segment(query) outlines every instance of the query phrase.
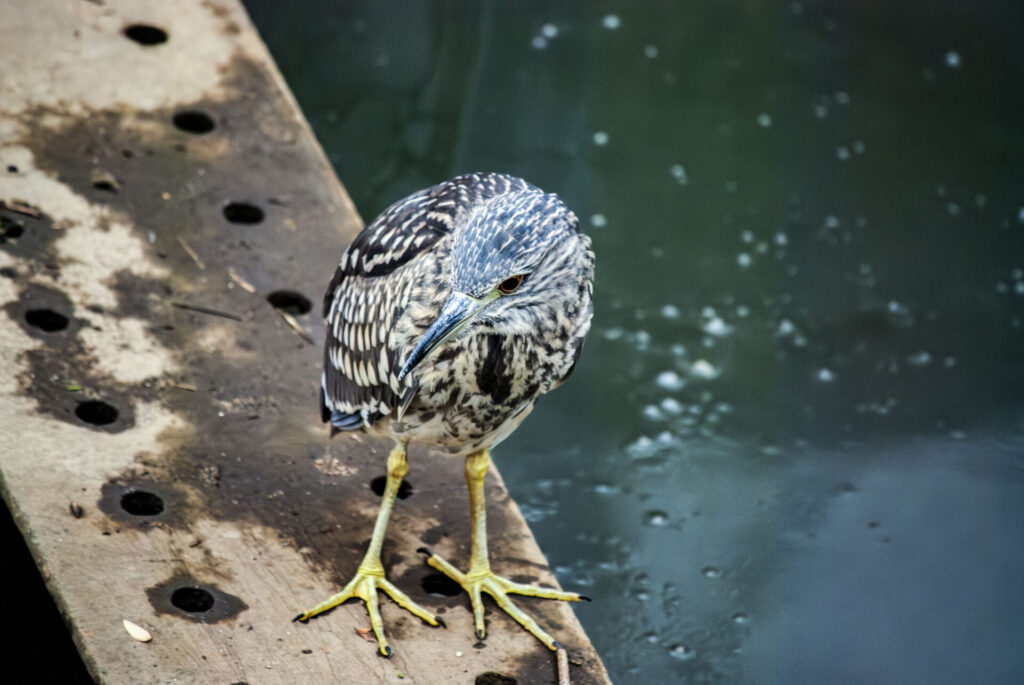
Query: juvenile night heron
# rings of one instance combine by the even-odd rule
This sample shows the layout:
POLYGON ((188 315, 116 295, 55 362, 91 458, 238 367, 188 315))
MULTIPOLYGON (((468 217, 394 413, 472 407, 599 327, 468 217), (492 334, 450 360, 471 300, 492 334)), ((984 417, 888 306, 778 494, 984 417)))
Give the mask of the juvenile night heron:
POLYGON ((380 557, 385 531, 400 483, 407 472, 406 445, 413 440, 465 458, 472 527, 470 567, 466 574, 431 552, 426 562, 461 585, 470 595, 477 637, 486 637, 481 592, 491 595, 499 606, 552 650, 558 646, 554 639, 506 596, 511 593, 577 602, 581 595, 512 582, 491 572, 487 547, 484 478, 490 464, 489 449, 508 436, 529 414, 538 396, 558 386, 569 376, 579 356, 591 319, 594 257, 589 238, 579 230, 577 218, 556 195, 546 193, 518 178, 499 174, 464 175, 416 193, 391 206, 357 236, 342 257, 324 299, 327 334, 321 396, 323 418, 339 431, 362 430, 395 441, 387 461, 386 487, 369 546, 354 578, 340 592, 295 618, 304 621, 354 597, 365 601, 381 655, 391 656, 378 607, 378 589, 431 626, 442 621, 385 579, 380 557))

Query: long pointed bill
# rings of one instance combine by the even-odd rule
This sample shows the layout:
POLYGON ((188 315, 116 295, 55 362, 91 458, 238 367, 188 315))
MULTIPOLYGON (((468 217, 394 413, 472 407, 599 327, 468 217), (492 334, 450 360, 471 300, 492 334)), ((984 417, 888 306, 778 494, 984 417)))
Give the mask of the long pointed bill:
POLYGON ((402 381, 407 374, 436 348, 453 337, 487 304, 498 296, 497 292, 479 299, 454 291, 445 303, 439 316, 426 332, 415 347, 398 375, 398 380, 402 381))

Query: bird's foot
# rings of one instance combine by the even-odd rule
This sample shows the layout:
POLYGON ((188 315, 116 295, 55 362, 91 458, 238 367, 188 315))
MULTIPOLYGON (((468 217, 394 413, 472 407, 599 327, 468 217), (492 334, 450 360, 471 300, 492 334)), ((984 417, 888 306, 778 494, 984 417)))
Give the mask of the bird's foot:
POLYGON ((353 598, 358 598, 365 602, 373 631, 377 639, 380 656, 389 657, 394 653, 384 634, 378 599, 378 590, 383 591, 399 605, 429 624, 435 626, 444 626, 444 621, 416 603, 407 595, 386 579, 382 568, 369 567, 365 564, 360 566, 355 576, 342 590, 311 609, 295 617, 294 621, 304 622, 353 598))
POLYGON ((549 648, 554 651, 561 646, 553 637, 541 628, 537 622, 512 602, 508 595, 512 594, 568 601, 590 600, 580 594, 514 582, 493 573, 487 565, 476 569, 471 568, 468 573, 462 573, 445 560, 424 547, 419 552, 428 554, 427 564, 441 572, 463 587, 470 596, 477 638, 483 640, 486 636, 486 631, 482 594, 486 593, 494 599, 498 606, 549 648))

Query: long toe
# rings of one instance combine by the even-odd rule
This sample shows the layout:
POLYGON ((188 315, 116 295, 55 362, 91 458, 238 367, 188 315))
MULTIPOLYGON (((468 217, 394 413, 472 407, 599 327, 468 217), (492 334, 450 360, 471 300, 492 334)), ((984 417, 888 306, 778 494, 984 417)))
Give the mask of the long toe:
POLYGON ((481 640, 486 637, 486 628, 484 620, 483 594, 490 595, 501 609, 515 620, 551 650, 557 650, 559 644, 535 620, 521 609, 508 596, 514 594, 566 601, 578 601, 582 598, 579 594, 514 582, 493 573, 489 568, 464 574, 436 555, 431 555, 427 563, 461 585, 469 595, 473 612, 476 636, 481 640))
POLYGON ((304 622, 337 606, 351 599, 361 599, 365 604, 372 628, 378 643, 378 653, 384 657, 390 657, 394 652, 386 638, 379 606, 378 590, 385 592, 399 605, 429 624, 436 626, 441 625, 440 620, 432 613, 413 601, 381 574, 360 571, 342 590, 309 610, 298 615, 294 620, 304 622))

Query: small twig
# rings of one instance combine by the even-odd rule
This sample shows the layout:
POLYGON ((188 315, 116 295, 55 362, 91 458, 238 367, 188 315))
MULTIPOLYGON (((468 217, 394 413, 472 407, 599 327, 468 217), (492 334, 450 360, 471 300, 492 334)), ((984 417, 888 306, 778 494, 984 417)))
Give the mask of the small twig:
POLYGON ((0 205, 14 212, 35 218, 39 218, 41 216, 41 212, 37 209, 19 200, 11 200, 4 202, 0 202, 0 205))
POLYGON ((172 387, 179 389, 193 392, 197 391, 197 386, 192 384, 180 383, 175 383, 172 387))
POLYGON ((309 344, 314 344, 313 340, 294 317, 293 315, 283 310, 277 309, 278 312, 286 322, 303 340, 309 344))
POLYGON ((177 239, 183 248, 201 270, 205 270, 205 264, 198 255, 180 235, 177 239))
POLYGON ((237 321, 242 321, 241 317, 232 313, 202 306, 178 301, 170 303, 175 307, 196 312, 225 318, 237 321))
POLYGON ((240 287, 250 293, 255 293, 256 289, 253 285, 244 279, 235 272, 233 268, 229 266, 227 270, 229 277, 240 287))
POLYGON ((567 651, 564 648, 560 647, 556 650, 557 660, 558 685, 570 685, 569 664, 567 651))

